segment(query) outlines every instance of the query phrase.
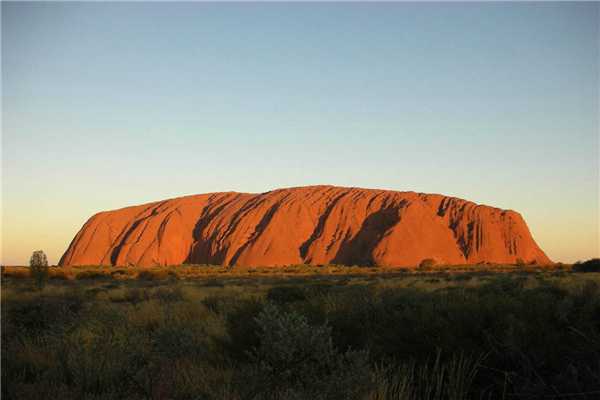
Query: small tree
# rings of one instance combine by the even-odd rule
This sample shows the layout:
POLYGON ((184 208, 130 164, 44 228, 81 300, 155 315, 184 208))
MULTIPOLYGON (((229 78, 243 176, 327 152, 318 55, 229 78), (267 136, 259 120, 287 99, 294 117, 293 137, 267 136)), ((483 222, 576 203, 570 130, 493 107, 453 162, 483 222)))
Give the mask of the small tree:
POLYGON ((34 280, 37 287, 41 290, 45 285, 48 279, 49 274, 47 256, 42 250, 38 250, 34 251, 30 259, 30 275, 34 280))

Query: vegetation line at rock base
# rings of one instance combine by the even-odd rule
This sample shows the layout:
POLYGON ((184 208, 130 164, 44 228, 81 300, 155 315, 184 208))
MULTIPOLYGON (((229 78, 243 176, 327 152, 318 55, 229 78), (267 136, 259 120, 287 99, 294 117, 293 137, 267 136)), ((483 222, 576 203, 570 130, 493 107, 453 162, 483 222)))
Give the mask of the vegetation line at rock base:
MULTIPOLYGON (((230 267, 215 265, 176 265, 152 267, 87 265, 81 266, 57 267, 50 267, 48 271, 49 279, 61 280, 98 279, 177 279, 200 278, 211 276, 275 276, 298 275, 314 276, 339 275, 392 275, 415 274, 444 273, 496 273, 519 272, 566 271, 576 270, 586 263, 579 263, 571 265, 559 263, 551 265, 497 265, 493 264, 471 265, 434 265, 426 264, 409 268, 333 265, 293 265, 277 267, 230 267)), ((30 274, 29 267, 19 266, 2 266, 2 277, 27 278, 30 274)), ((594 265, 590 271, 600 271, 600 267, 594 265)))

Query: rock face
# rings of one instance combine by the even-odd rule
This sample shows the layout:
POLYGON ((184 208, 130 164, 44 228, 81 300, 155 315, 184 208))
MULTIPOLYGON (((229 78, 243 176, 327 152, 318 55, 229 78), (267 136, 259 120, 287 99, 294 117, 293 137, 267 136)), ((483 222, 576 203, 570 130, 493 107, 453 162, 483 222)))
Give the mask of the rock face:
POLYGON ((298 264, 335 264, 409 267, 418 265, 422 260, 430 258, 441 264, 514 263, 518 260, 546 264, 552 263, 534 241, 523 218, 515 211, 499 209, 441 195, 327 186, 314 186, 276 190, 260 194, 230 192, 195 195, 99 213, 89 219, 75 237, 60 261, 60 265, 129 265, 146 266, 184 264, 214 264, 230 266, 276 266, 298 264))

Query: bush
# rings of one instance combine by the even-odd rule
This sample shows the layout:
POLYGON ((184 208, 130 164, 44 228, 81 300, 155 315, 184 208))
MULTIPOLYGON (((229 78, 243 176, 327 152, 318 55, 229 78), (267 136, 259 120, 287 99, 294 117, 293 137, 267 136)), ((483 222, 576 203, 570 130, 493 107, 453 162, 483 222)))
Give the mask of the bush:
POLYGON ((58 271, 52 271, 52 272, 49 277, 50 280, 60 280, 64 281, 69 280, 69 278, 65 272, 60 270, 58 271))
POLYGON ((295 286, 276 286, 268 290, 267 296, 267 300, 277 303, 281 304, 291 302, 303 300, 306 298, 305 294, 302 288, 295 286))
POLYGON ((26 337, 29 333, 38 335, 43 331, 58 331, 65 326, 74 321, 76 321, 83 306, 84 299, 80 291, 74 291, 58 296, 52 296, 42 295, 29 298, 24 298, 5 305, 3 303, 2 318, 2 330, 3 338, 8 337, 15 340, 26 337))
POLYGON ((335 349, 331 337, 331 328, 326 325, 316 326, 309 325, 305 317, 295 312, 284 313, 273 304, 267 304, 256 320, 259 330, 260 345, 250 352, 251 367, 247 379, 251 398, 263 394, 276 398, 306 398, 341 399, 354 398, 357 394, 366 389, 368 371, 367 364, 367 352, 348 351, 342 354, 335 349))
POLYGON ((128 274, 126 270, 122 269, 119 269, 112 271, 110 274, 113 279, 124 279, 126 278, 128 274))
POLYGON ((36 286, 40 290, 44 288, 48 280, 49 274, 48 263, 47 258, 45 254, 42 250, 37 250, 39 251, 34 251, 30 259, 30 276, 34 279, 36 286))
POLYGON ((419 268, 430 268, 436 265, 436 261, 434 259, 428 258, 423 260, 422 260, 420 264, 419 263, 419 268))
POLYGON ((87 280, 104 279, 108 279, 108 275, 105 274, 99 271, 83 271, 76 274, 75 279, 78 280, 87 280))
POLYGON ((19 279, 26 279, 31 278, 31 270, 25 269, 14 269, 10 268, 12 269, 4 269, 2 273, 2 278, 4 279, 8 278, 19 279))
POLYGON ((157 279, 157 275, 153 272, 148 270, 145 270, 138 273, 137 278, 139 280, 145 280, 150 281, 155 280, 157 279))
POLYGON ((158 288, 153 292, 151 297, 165 303, 181 301, 183 300, 183 295, 180 286, 170 286, 168 287, 158 288))
POLYGON ((137 280, 148 281, 163 280, 167 279, 174 280, 180 279, 179 278, 176 272, 172 271, 160 270, 156 271, 148 270, 144 270, 138 273, 137 280))
POLYGON ((474 278, 473 277, 471 274, 467 273, 459 273, 455 275, 454 275, 451 280, 459 282, 462 281, 468 281, 474 278))
POLYGON ((594 258, 581 263, 582 262, 578 262, 573 265, 573 271, 578 272, 600 272, 600 258, 594 258))

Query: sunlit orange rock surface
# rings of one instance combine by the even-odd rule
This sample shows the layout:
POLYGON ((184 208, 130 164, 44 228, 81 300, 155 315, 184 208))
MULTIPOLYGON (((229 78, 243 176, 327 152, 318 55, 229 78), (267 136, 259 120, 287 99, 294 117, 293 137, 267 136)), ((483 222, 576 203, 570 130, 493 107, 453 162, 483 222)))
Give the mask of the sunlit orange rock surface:
POLYGON ((335 264, 409 267, 418 265, 422 260, 430 258, 441 264, 514 263, 519 259, 529 263, 547 264, 551 262, 534 241, 523 218, 515 211, 500 209, 442 195, 328 186, 313 186, 275 190, 260 194, 252 194, 231 192, 194 195, 98 213, 88 220, 75 237, 60 261, 60 265, 127 265, 148 266, 190 263, 235 266, 278 266, 296 264, 335 264))

